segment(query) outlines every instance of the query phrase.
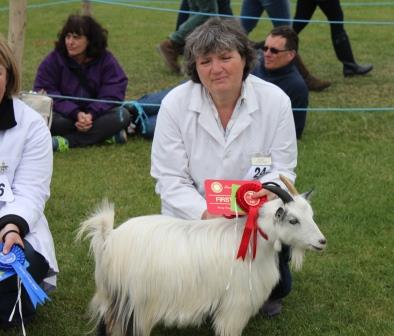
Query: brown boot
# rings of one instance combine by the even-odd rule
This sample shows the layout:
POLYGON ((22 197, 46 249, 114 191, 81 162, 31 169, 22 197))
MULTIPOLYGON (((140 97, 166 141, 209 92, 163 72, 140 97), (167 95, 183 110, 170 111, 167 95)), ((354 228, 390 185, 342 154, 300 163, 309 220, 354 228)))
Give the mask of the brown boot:
POLYGON ((295 63, 309 90, 312 91, 321 91, 327 88, 331 85, 331 82, 329 81, 319 79, 313 76, 306 67, 298 53, 295 59, 295 63))
POLYGON ((166 63, 168 67, 171 71, 176 73, 180 73, 180 67, 178 63, 178 56, 181 54, 182 50, 182 46, 169 39, 167 39, 159 44, 158 49, 159 52, 163 58, 166 63))

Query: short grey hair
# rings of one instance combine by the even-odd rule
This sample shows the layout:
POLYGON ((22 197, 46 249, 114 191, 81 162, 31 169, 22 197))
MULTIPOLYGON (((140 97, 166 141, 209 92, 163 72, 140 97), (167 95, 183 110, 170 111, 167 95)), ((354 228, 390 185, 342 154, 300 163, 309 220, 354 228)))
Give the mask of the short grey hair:
POLYGON ((196 67, 196 57, 211 53, 218 53, 224 51, 231 51, 236 50, 245 61, 244 73, 242 79, 244 80, 253 69, 256 63, 256 53, 251 44, 246 34, 240 25, 239 21, 233 18, 226 18, 214 17, 209 19, 203 24, 198 27, 191 33, 187 36, 184 50, 185 70, 186 74, 190 76, 191 80, 197 83, 201 83, 196 67))

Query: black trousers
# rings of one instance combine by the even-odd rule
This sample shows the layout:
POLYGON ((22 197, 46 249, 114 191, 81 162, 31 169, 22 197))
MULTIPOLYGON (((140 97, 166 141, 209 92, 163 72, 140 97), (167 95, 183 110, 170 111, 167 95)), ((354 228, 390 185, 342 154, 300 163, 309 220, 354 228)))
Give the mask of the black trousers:
MULTIPOLYGON (((317 7, 319 7, 325 15, 329 21, 344 21, 344 15, 339 0, 298 0, 296 6, 296 10, 295 14, 294 19, 306 20, 310 20, 314 13, 317 7)), ((343 23, 330 23, 331 36, 333 41, 334 41, 345 32, 343 23)), ((302 31, 309 22, 293 22, 293 29, 298 33, 302 31)))
MULTIPOLYGON (((12 322, 8 322, 8 320, 16 301, 18 293, 17 276, 14 275, 0 282, 0 327, 5 328, 20 324, 20 319, 19 310, 17 306, 12 322)), ((49 269, 49 265, 43 256, 34 250, 32 246, 24 239, 24 250, 26 258, 29 263, 28 271, 37 283, 40 284, 47 274, 49 269)), ((26 291, 22 284, 22 294, 21 298, 22 302, 22 311, 24 320, 28 321, 34 316, 35 310, 26 291)))
POLYGON ((51 128, 51 134, 54 136, 59 135, 67 139, 70 147, 80 147, 92 145, 100 143, 109 138, 121 130, 127 128, 130 122, 130 114, 128 110, 122 107, 116 107, 93 121, 93 126, 88 132, 79 132, 75 126, 75 120, 69 119, 56 112, 53 112, 53 118, 51 128))

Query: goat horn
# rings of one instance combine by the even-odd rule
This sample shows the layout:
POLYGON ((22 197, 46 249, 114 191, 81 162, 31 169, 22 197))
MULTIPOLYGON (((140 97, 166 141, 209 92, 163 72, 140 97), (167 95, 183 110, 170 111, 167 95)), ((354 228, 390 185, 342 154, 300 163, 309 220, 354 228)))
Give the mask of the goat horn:
POLYGON ((289 191, 293 196, 299 195, 299 194, 294 185, 286 176, 280 174, 279 176, 281 181, 283 182, 289 191))
POLYGON ((284 203, 288 203, 292 201, 293 201, 293 199, 289 193, 284 189, 280 188, 281 187, 274 185, 277 183, 268 182, 267 183, 263 183, 263 188, 272 192, 278 196, 283 202, 284 203))

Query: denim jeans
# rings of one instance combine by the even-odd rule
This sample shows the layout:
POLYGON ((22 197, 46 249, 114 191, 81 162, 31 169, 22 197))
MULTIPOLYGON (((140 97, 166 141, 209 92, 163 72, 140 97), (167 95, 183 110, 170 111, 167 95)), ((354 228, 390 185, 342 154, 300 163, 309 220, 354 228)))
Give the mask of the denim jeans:
POLYGON ((278 256, 279 258, 279 264, 280 280, 276 286, 273 289, 269 297, 270 300, 275 300, 283 298, 289 294, 292 288, 292 278, 289 266, 290 256, 290 247, 284 244, 281 251, 278 256))
MULTIPOLYGON (((133 121, 136 125, 137 129, 140 134, 146 138, 151 139, 153 138, 156 122, 156 118, 160 108, 161 103, 163 99, 172 88, 168 88, 153 93, 149 93, 143 96, 135 101, 142 107, 143 114, 145 114, 145 117, 136 115, 133 121)), ((136 108, 137 112, 139 110, 136 108)))
POLYGON ((255 28, 258 23, 259 19, 249 19, 243 17, 260 17, 265 9, 268 15, 271 19, 273 26, 279 26, 284 25, 289 26, 291 25, 290 16, 290 7, 289 0, 244 0, 242 4, 241 13, 241 24, 242 26, 248 34, 255 28), (272 20, 274 19, 287 19, 285 20, 272 20))
POLYGON ((167 88, 169 89, 163 89, 163 90, 152 93, 147 94, 137 99, 137 102, 142 105, 144 111, 148 116, 157 115, 158 111, 159 111, 160 105, 163 99, 167 94, 169 92, 173 89, 171 88, 167 88), (152 106, 148 105, 144 105, 147 104, 152 104, 152 106))

